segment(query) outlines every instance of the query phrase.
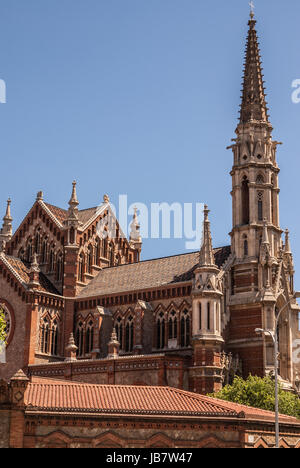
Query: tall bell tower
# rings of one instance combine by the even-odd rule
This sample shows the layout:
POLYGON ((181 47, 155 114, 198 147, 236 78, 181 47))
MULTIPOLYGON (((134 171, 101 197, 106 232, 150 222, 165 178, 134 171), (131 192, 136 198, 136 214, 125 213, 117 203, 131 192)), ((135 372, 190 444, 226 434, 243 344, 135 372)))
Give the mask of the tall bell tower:
MULTIPOLYGON (((242 359, 245 374, 263 375, 272 371, 273 347, 271 340, 266 336, 262 338, 255 335, 255 328, 262 328, 274 331, 275 318, 282 305, 290 301, 293 293, 293 276, 292 259, 284 252, 290 251, 289 240, 284 248, 279 219, 279 188, 278 181, 279 169, 276 158, 277 147, 280 143, 272 139, 273 129, 269 119, 255 19, 251 10, 246 48, 241 106, 239 120, 233 145, 228 148, 233 150, 232 185, 232 220, 231 243, 233 259, 228 275, 230 320, 229 325, 229 348, 234 354, 238 353, 242 359)), ((292 348, 292 329, 295 324, 296 303, 292 301, 292 306, 288 307, 280 325, 279 333, 281 346, 281 375, 284 380, 293 381, 292 348)))

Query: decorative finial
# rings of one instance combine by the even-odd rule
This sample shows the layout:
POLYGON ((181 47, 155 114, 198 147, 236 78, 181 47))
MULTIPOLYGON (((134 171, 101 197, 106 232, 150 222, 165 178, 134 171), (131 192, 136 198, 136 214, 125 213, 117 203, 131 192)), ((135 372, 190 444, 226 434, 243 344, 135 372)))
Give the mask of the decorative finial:
POLYGON ((106 193, 103 197, 103 202, 104 204, 108 204, 110 201, 110 199, 108 195, 106 193))
POLYGON ((202 240, 202 244, 200 252, 199 265, 202 266, 215 266, 215 262, 213 250, 212 245, 212 240, 210 228, 210 224, 208 216, 210 211, 207 205, 205 205, 204 208, 203 232, 202 240))
POLYGON ((37 253, 34 253, 33 258, 33 260, 31 264, 31 271, 36 272, 40 272, 38 261, 38 258, 37 253))
POLYGON ((285 231, 285 250, 284 248, 285 253, 291 254, 289 253, 291 253, 291 249, 289 237, 289 231, 287 228, 285 231))
POLYGON ((251 0, 249 4, 250 8, 250 16, 253 21, 255 14, 255 12, 254 14, 255 6, 253 0, 251 0))
POLYGON ((43 201, 43 191, 39 191, 37 194, 36 201, 43 201))
POLYGON ((142 242, 140 231, 140 225, 138 219, 138 211, 137 207, 134 207, 134 211, 132 223, 130 225, 131 230, 130 235, 130 241, 140 243, 142 242))

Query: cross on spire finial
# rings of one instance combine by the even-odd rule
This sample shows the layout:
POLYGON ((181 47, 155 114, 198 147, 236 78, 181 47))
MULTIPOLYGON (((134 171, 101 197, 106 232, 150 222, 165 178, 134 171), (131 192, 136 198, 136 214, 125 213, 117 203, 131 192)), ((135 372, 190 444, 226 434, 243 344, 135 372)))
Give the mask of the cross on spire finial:
POLYGON ((250 16, 252 20, 254 17, 254 12, 255 6, 253 0, 251 0, 249 4, 250 8, 250 16))

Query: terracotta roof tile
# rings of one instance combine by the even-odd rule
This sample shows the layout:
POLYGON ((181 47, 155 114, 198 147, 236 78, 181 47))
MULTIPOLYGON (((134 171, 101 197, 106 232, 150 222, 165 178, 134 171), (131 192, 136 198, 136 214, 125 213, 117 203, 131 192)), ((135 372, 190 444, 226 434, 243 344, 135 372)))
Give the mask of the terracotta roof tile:
POLYGON ((68 211, 60 208, 56 206, 46 203, 45 204, 47 207, 62 225, 63 221, 67 218, 68 211))
MULTIPOLYGON (((59 207, 46 203, 45 204, 47 207, 61 224, 65 221, 68 215, 68 211, 59 207)), ((84 225, 94 216, 99 208, 100 207, 94 207, 92 208, 85 209, 83 210, 79 210, 78 214, 78 218, 80 222, 84 225)))
MULTIPOLYGON (((65 381, 57 381, 49 379, 37 378, 28 385, 25 395, 25 403, 28 411, 62 412, 73 413, 100 413, 161 415, 233 417, 270 421, 274 421, 274 413, 229 402, 169 387, 141 386, 99 385, 77 383, 65 381)), ((280 419, 282 423, 289 423, 300 425, 300 421, 292 417, 281 415, 280 419)))
MULTIPOLYGON (((24 283, 28 284, 30 281, 30 269, 24 262, 17 258, 6 255, 5 254, 5 258, 13 270, 21 279, 24 283)), ((41 287, 41 291, 49 292, 53 294, 60 294, 54 286, 41 271, 39 275, 39 280, 41 287)))
MULTIPOLYGON (((199 251, 191 253, 151 260, 104 269, 81 291, 79 297, 83 297, 112 294, 158 287, 184 282, 191 281, 199 256, 199 251)), ((216 264, 221 267, 230 254, 230 247, 227 246, 214 250, 216 264)))

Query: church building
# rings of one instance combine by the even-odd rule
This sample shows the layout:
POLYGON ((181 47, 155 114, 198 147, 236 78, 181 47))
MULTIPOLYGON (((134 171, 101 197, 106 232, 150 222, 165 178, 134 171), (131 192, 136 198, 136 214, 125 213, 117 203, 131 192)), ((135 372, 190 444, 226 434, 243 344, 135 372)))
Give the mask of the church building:
POLYGON ((7 321, 6 363, 0 364, 0 379, 8 381, 22 368, 24 379, 53 379, 57 381, 80 382, 85 385, 115 385, 167 387, 204 395, 219 390, 237 374, 246 378, 249 374, 264 376, 274 373, 274 346, 270 335, 259 335, 254 331, 258 328, 274 331, 277 314, 282 310, 278 333, 280 358, 279 371, 282 384, 287 390, 300 391, 299 365, 293 364, 293 342, 299 338, 299 307, 294 296, 294 266, 288 230, 282 230, 279 218, 279 169, 276 156, 279 143, 273 140, 271 124, 267 106, 255 20, 251 13, 247 40, 240 117, 231 148, 233 154, 232 177, 232 228, 228 245, 216 249, 213 245, 208 206, 204 210, 203 239, 198 251, 145 261, 141 260, 142 242, 137 212, 133 216, 130 238, 126 238, 111 208, 109 197, 105 194, 102 204, 94 208, 80 209, 76 183, 74 181, 69 204, 62 208, 51 205, 41 191, 15 233, 12 228, 12 207, 9 199, 0 234, 0 303, 7 321), (108 226, 115 225, 115 235, 111 236, 108 226), (102 233, 97 229, 106 219, 102 233))

